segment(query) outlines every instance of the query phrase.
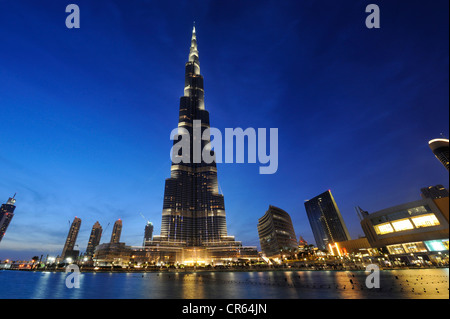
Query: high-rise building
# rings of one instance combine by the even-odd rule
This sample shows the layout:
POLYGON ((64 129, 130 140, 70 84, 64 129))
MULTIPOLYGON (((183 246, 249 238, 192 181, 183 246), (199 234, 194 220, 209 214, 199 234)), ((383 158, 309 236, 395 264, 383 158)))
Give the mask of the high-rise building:
POLYGON ((145 242, 146 250, 151 250, 157 260, 169 258, 171 262, 182 262, 188 260, 196 262, 213 262, 221 258, 241 258, 245 253, 257 257, 256 247, 245 247, 232 236, 228 235, 227 230, 225 208, 223 195, 219 193, 215 155, 214 151, 209 148, 209 154, 204 152, 209 157, 206 161, 202 156, 197 156, 207 149, 210 142, 210 135, 203 132, 210 128, 209 113, 205 108, 203 82, 203 77, 200 73, 200 66, 195 25, 192 34, 188 61, 185 65, 185 75, 184 96, 180 97, 178 128, 178 136, 174 141, 170 179, 166 179, 165 185, 161 227, 161 234, 153 236, 153 240, 145 242), (175 146, 184 139, 188 141, 189 151, 175 146))
POLYGON ((95 249, 99 244, 100 242, 103 229, 102 228, 98 221, 93 225, 91 232, 89 239, 89 240, 86 251, 86 255, 89 256, 93 256, 94 254, 95 249))
POLYGON ((435 185, 437 186, 432 186, 426 187, 421 189, 421 194, 422 198, 438 199, 440 198, 449 197, 449 191, 442 185, 435 185))
POLYGON ((122 220, 120 219, 118 219, 115 223, 113 227, 110 243, 119 243, 120 241, 121 234, 122 228, 122 220))
POLYGON ((74 250, 74 249, 79 231, 81 226, 81 219, 75 216, 74 220, 71 225, 61 256, 61 258, 63 261, 68 258, 70 258, 75 259, 79 254, 79 250, 74 250))
POLYGON ((323 250, 328 249, 331 243, 351 240, 348 231, 341 214, 330 190, 329 190, 305 202, 305 207, 315 240, 318 248, 323 250))
POLYGON ((8 227, 14 215, 15 205, 15 194, 12 198, 10 197, 6 203, 1 205, 0 210, 0 243, 3 238, 8 227))
POLYGON ((153 228, 154 230, 153 224, 149 221, 148 221, 145 227, 144 236, 144 245, 145 247, 145 243, 152 240, 153 236, 153 228))
MULTIPOLYGON (((178 128, 189 132, 189 137, 191 156, 188 162, 172 163, 170 178, 166 179, 165 188, 161 229, 161 238, 172 242, 176 242, 189 246, 202 246, 228 239, 223 195, 219 194, 218 187, 216 162, 206 163, 202 157, 197 164, 194 159, 194 121, 201 121, 200 129, 202 136, 205 129, 209 129, 209 113, 205 108, 204 101, 203 78, 200 72, 200 66, 195 26, 192 33, 189 59, 185 67, 185 82, 184 95, 180 100, 178 128)), ((201 140, 201 149, 211 141, 209 140, 201 140)), ((174 159, 181 154, 173 154, 174 159)), ((179 141, 175 139, 174 144, 179 141)))
POLYGON ((449 139, 441 138, 437 138, 439 139, 434 139, 429 141, 429 146, 436 157, 444 166, 448 171, 449 169, 450 154, 449 139))
POLYGON ((287 212, 275 206, 269 206, 269 208, 263 216, 259 219, 257 228, 262 252, 268 257, 280 257, 285 254, 290 254, 297 251, 298 247, 296 237, 291 218, 287 212))
MULTIPOLYGON (((199 128, 202 136, 204 131, 210 127, 209 118, 209 112, 205 110, 204 99, 203 78, 200 72, 200 66, 195 27, 193 28, 189 58, 185 68, 185 82, 184 95, 180 100, 178 129, 179 133, 189 131, 190 153, 190 160, 186 163, 182 162, 178 163, 172 162, 170 178, 166 178, 161 229, 161 238, 168 241, 175 242, 189 246, 203 246, 221 241, 227 238, 227 230, 223 195, 219 194, 218 187, 216 162, 206 163, 203 158, 195 162, 194 141, 194 121, 201 121, 199 128)), ((211 139, 201 140, 201 151, 209 143, 211 139)), ((173 159, 178 158, 182 154, 173 154, 173 159)), ((174 142, 175 145, 183 136, 179 136, 174 142)))

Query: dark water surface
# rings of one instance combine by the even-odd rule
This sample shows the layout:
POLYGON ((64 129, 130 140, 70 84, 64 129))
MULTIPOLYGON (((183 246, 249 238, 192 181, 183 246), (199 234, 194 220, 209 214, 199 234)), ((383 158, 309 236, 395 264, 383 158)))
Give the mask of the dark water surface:
POLYGON ((80 274, 80 288, 66 288, 66 274, 62 272, 37 272, 4 270, 0 272, 0 299, 107 299, 312 299, 343 299, 394 298, 409 299, 416 298, 449 299, 449 269, 383 270, 380 276, 380 288, 368 289, 365 284, 367 273, 363 271, 275 271, 251 272, 140 273, 112 273, 104 272, 80 274))

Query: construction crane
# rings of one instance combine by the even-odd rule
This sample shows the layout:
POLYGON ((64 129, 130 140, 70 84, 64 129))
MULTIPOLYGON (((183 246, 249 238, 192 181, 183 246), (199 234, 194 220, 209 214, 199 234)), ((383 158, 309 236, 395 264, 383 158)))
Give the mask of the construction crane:
POLYGON ((144 215, 141 213, 140 212, 141 217, 147 222, 149 222, 148 219, 146 219, 144 215))

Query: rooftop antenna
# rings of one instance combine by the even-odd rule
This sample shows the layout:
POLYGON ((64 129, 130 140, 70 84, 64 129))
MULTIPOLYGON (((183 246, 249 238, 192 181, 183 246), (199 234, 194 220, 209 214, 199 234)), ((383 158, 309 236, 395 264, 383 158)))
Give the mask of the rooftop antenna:
POLYGON ((361 222, 363 218, 362 217, 360 214, 360 213, 357 207, 354 207, 354 208, 356 212, 358 217, 359 217, 359 218, 361 222))

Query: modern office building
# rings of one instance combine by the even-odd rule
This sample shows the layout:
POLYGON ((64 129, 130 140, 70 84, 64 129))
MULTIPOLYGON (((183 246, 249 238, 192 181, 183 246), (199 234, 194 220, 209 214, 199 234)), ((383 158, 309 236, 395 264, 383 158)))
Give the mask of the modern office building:
POLYGON ((112 231, 110 243, 119 243, 120 241, 121 234, 122 230, 122 220, 120 219, 118 219, 115 223, 112 231))
POLYGON ((298 250, 298 245, 291 218, 287 212, 275 206, 269 206, 269 208, 263 216, 259 219, 257 228, 262 252, 266 257, 280 257, 294 253, 298 250))
POLYGON ((16 207, 15 204, 16 200, 15 199, 15 194, 12 198, 11 196, 6 203, 1 205, 0 210, 0 242, 1 242, 9 225, 11 221, 14 216, 14 211, 16 207))
POLYGON ((103 229, 102 228, 98 221, 93 225, 91 232, 88 243, 86 251, 86 255, 91 257, 94 255, 95 249, 99 244, 101 239, 103 229))
POLYGON ((74 248, 76 244, 77 237, 81 226, 81 219, 75 216, 74 220, 71 225, 61 256, 61 260, 64 261, 69 258, 73 260, 75 260, 79 255, 79 250, 74 250, 74 248))
POLYGON ((329 244, 336 242, 346 241, 351 239, 341 214, 330 190, 325 192, 304 203, 307 214, 318 249, 327 250, 329 249, 329 244))
POLYGON ((444 166, 448 170, 449 170, 450 150, 449 143, 449 139, 441 138, 437 138, 439 139, 434 139, 429 141, 429 146, 436 157, 444 166))
POLYGON ((366 215, 360 223, 372 248, 384 249, 386 253, 400 257, 404 257, 406 262, 418 255, 422 258, 428 258, 433 255, 448 253, 449 245, 449 197, 434 199, 428 198, 399 205, 366 215))
POLYGON ((449 191, 442 185, 435 185, 437 186, 432 186, 426 187, 421 189, 421 194, 422 198, 438 199, 441 198, 449 197, 449 191))
POLYGON ((153 254, 155 259, 168 257, 169 262, 180 262, 198 260, 209 263, 217 262, 219 258, 241 258, 244 251, 252 251, 257 255, 256 247, 250 249, 244 248, 240 242, 235 240, 234 236, 229 236, 227 230, 224 197, 219 192, 215 154, 213 150, 209 150, 209 159, 199 156, 210 141, 210 136, 204 139, 203 133, 210 128, 209 113, 205 108, 204 98, 203 77, 200 72, 199 52, 198 52, 196 31, 194 26, 192 34, 188 61, 185 65, 185 76, 184 95, 180 99, 178 127, 178 134, 175 138, 172 156, 171 175, 165 182, 164 196, 161 227, 161 234, 153 236, 152 240, 146 241, 144 246, 153 254), (177 146, 183 139, 187 139, 188 152, 183 148, 177 146))

